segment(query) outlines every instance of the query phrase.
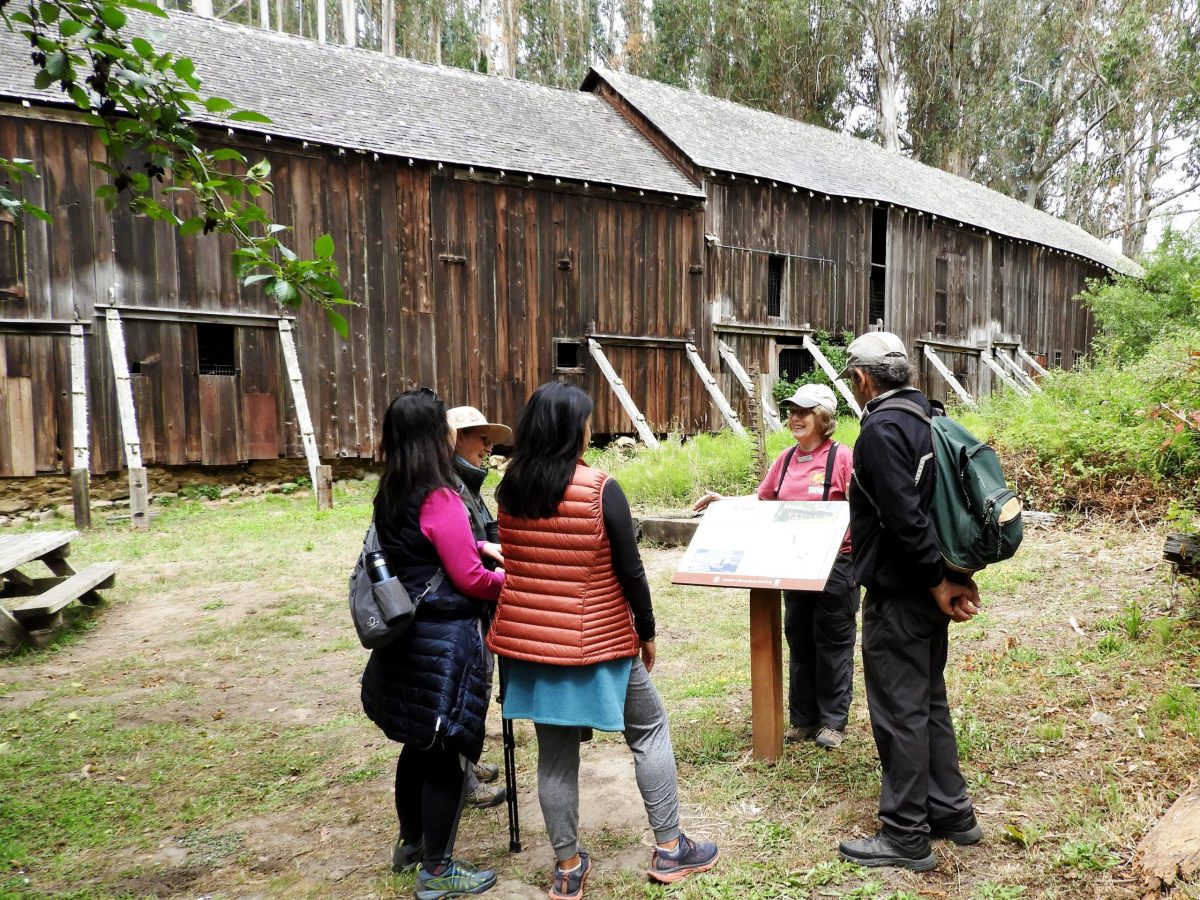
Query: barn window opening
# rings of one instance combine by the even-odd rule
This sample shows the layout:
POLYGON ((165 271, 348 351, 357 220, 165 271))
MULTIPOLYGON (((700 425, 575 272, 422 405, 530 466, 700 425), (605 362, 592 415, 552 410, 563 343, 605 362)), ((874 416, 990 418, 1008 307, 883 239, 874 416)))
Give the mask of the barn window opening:
POLYGON ((14 298, 18 299, 25 297, 24 249, 23 244, 23 230, 12 214, 4 213, 0 215, 0 297, 14 298))
POLYGON ((1062 360, 1062 350, 1054 350, 1053 353, 1053 366, 1056 368, 1061 368, 1062 360))
POLYGON ((942 257, 936 260, 935 267, 934 314, 934 333, 938 335, 948 335, 948 264, 946 258, 942 257))
POLYGON ((784 276, 785 257, 771 254, 768 260, 768 275, 767 312, 768 316, 778 317, 782 315, 782 288, 784 276))
POLYGON ((234 329, 232 325, 213 324, 197 324, 198 364, 199 375, 215 375, 232 376, 236 374, 235 359, 234 329))
POLYGON ((1079 367, 1084 355, 1083 351, 1077 350, 1073 350, 1073 368, 1078 368, 1079 367))
POLYGON ((870 290, 868 316, 868 326, 882 325, 886 324, 886 251, 887 229, 887 209, 878 207, 873 209, 872 226, 871 261, 869 285, 870 290))
POLYGON ((779 379, 789 381, 794 381, 798 378, 814 371, 815 363, 809 351, 801 347, 785 347, 780 349, 778 361, 779 379))
POLYGON ((580 342, 572 338, 554 338, 554 373, 577 374, 583 372, 583 348, 580 342))

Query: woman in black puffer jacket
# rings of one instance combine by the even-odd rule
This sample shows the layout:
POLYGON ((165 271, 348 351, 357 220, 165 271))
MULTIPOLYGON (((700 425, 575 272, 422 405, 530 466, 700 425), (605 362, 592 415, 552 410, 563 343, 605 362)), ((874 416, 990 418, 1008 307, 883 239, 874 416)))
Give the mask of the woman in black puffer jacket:
POLYGON ((487 604, 496 602, 504 573, 485 569, 462 502, 455 491, 450 439, 443 404, 431 390, 404 392, 393 401, 385 416, 381 449, 385 467, 374 502, 375 528, 389 564, 413 598, 419 596, 441 568, 447 578, 423 600, 413 626, 395 643, 373 651, 363 676, 362 699, 365 712, 390 738, 403 744, 396 771, 395 798, 401 836, 393 852, 393 867, 397 872, 418 863, 417 900, 481 893, 495 884, 495 872, 476 869, 451 857, 465 790, 465 768, 479 757, 483 742, 487 692, 480 622, 487 604))

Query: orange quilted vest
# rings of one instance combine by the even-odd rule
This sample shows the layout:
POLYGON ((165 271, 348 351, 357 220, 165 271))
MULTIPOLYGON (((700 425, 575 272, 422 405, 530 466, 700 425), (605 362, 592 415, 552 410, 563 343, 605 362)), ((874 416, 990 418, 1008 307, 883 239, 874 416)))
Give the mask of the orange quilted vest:
POLYGON ((613 569, 610 543, 604 527, 601 497, 606 475, 579 463, 554 516, 542 519, 520 519, 499 511, 500 539, 505 559, 505 581, 487 639, 488 646, 499 656, 557 665, 582 666, 637 655, 640 647, 630 609, 613 569))

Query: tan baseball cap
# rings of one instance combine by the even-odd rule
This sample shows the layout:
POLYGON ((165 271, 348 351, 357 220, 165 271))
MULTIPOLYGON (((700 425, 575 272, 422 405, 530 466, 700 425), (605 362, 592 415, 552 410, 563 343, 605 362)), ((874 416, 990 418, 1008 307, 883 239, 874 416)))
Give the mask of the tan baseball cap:
POLYGON ((487 427, 489 438, 493 444, 510 444, 512 437, 512 430, 506 425, 489 422, 486 418, 478 409, 468 406, 461 406, 447 410, 446 416, 449 427, 456 432, 463 429, 478 427, 487 427))
POLYGON ((792 396, 779 402, 781 408, 792 405, 804 408, 814 408, 820 406, 833 413, 837 411, 837 398, 829 387, 823 384, 809 383, 800 386, 792 396))
POLYGON ((838 374, 839 379, 844 377, 850 368, 886 364, 908 359, 908 352, 902 340, 893 333, 881 331, 871 331, 863 334, 856 338, 847 348, 846 364, 838 374))

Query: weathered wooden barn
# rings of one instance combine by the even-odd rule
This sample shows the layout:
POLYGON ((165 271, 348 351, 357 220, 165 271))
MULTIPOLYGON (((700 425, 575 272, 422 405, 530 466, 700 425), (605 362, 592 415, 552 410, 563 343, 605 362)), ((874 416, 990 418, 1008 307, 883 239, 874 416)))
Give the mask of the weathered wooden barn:
MULTIPOLYGON (((812 329, 859 332, 880 324, 922 351, 927 344, 970 394, 987 393, 999 377, 988 362, 1012 371, 994 351, 1024 365, 1014 354, 1018 342, 1041 366, 1070 366, 1088 350, 1094 331, 1086 307, 1073 299, 1088 280, 1113 271, 1136 273, 1139 267, 1079 228, 970 181, 883 150, 874 144, 733 103, 616 72, 593 68, 583 86, 605 97, 706 191, 706 294, 712 305, 711 326, 745 365, 753 361, 773 377, 813 365, 801 342, 812 329)), ((950 390, 945 379, 930 365, 922 380, 929 393, 942 398, 950 390)), ((738 390, 728 375, 722 383, 726 393, 738 390)))
POLYGON ((321 233, 332 234, 348 293, 362 304, 350 313, 351 337, 343 342, 314 308, 286 314, 257 288, 243 289, 230 274, 228 243, 214 237, 182 238, 161 223, 104 210, 93 198, 103 146, 58 94, 36 90, 21 41, 0 29, 0 156, 33 158, 44 176, 25 188, 57 221, 0 221, 0 476, 65 473, 81 463, 97 473, 118 471, 137 450, 149 465, 222 464, 305 455, 305 405, 312 416, 308 458, 372 458, 383 410, 398 390, 421 383, 510 422, 534 386, 554 376, 575 379, 597 399, 596 432, 711 430, 723 424, 703 369, 733 398, 741 391, 728 372, 754 361, 768 374, 794 373, 812 329, 861 331, 877 320, 915 344, 926 334, 975 392, 989 387, 978 346, 1017 336, 1047 365, 1067 365, 1087 348, 1091 323, 1072 297, 1087 278, 1133 265, 1082 231, 986 189, 824 130, 629 76, 596 69, 578 93, 442 68, 174 13, 169 20, 131 19, 165 47, 194 58, 205 91, 272 116, 273 125, 236 125, 200 118, 206 139, 272 162, 272 215, 294 226, 292 242, 303 253, 321 233), (641 422, 618 399, 605 368, 622 378, 641 422), (125 383, 137 423, 135 435, 121 433, 125 383), (87 457, 77 438, 81 393, 87 402, 87 457), (72 347, 83 351, 87 377, 72 381, 72 347), (297 378, 284 364, 295 335, 297 378))

